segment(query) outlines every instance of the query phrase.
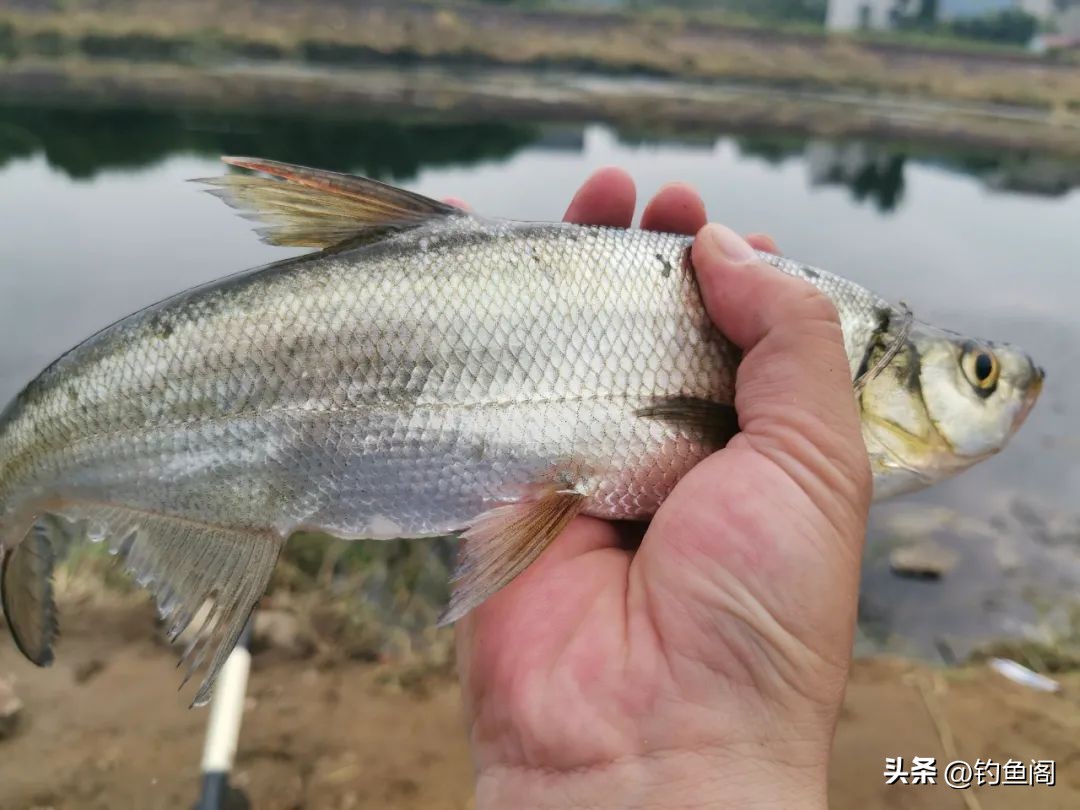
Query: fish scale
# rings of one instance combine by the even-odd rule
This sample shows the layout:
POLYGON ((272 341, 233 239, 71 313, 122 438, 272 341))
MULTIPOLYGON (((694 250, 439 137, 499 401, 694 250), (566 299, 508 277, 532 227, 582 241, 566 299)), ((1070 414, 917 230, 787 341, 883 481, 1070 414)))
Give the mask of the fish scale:
MULTIPOLYGON (((374 181, 260 161, 237 163, 282 179, 233 175, 214 182, 228 202, 262 215, 268 241, 321 247, 322 251, 241 274, 175 296, 111 325, 62 357, 27 387, 0 419, 0 544, 5 556, 2 596, 15 639, 33 661, 50 661, 54 628, 50 589, 19 544, 35 524, 34 547, 41 550, 90 534, 104 538, 158 597, 162 614, 181 630, 207 602, 217 611, 186 657, 209 668, 196 700, 201 700, 265 584, 282 542, 297 529, 315 529, 346 538, 411 538, 465 531, 463 557, 449 619, 458 617, 514 577, 576 513, 611 519, 648 519, 686 473, 734 433, 734 378, 740 355, 708 319, 689 258, 690 237, 638 230, 487 220, 374 181)), ((760 259, 819 288, 837 306, 853 378, 894 330, 899 311, 849 280, 762 253, 760 259)), ((879 474, 893 461, 883 449, 879 474)))
MULTIPOLYGON (((24 398, 45 398, 41 430, 30 439, 17 420, 5 432, 0 458, 16 458, 27 441, 51 488, 64 496, 71 481, 93 488, 93 474, 125 477, 128 489, 113 479, 113 499, 175 514, 176 498, 197 503, 185 517, 207 517, 208 466, 243 469, 277 495, 275 526, 316 525, 349 536, 363 536, 371 514, 395 514, 404 534, 441 534, 465 526, 485 501, 504 499, 503 484, 527 484, 559 455, 587 458, 599 469, 624 466, 648 455, 667 434, 661 427, 639 436, 633 410, 660 396, 730 396, 729 349, 712 331, 686 269, 664 277, 657 253, 678 266, 688 241, 684 238, 616 230, 581 231, 568 241, 561 226, 526 229, 508 225, 490 227, 482 240, 431 227, 381 245, 305 262, 288 274, 272 274, 269 285, 289 288, 258 293, 260 274, 179 297, 117 324, 44 376, 24 398), (433 471, 447 469, 427 448, 430 435, 454 439, 434 451, 454 457, 482 436, 487 444, 485 468, 461 468, 463 483, 431 510, 411 506, 413 495, 393 492, 394 463, 378 464, 378 480, 368 480, 372 449, 348 444, 347 436, 388 436, 389 444, 373 451, 401 464, 426 463, 433 471), (272 452, 251 453, 250 446, 274 447, 288 434, 300 442, 289 455, 307 465, 338 468, 354 457, 366 460, 349 477, 323 489, 326 501, 361 494, 353 516, 335 507, 333 524, 294 506, 293 499, 310 503, 304 465, 275 470, 272 452), (99 393, 94 402, 93 431, 84 433, 78 401, 56 392, 72 376, 99 393), (487 255, 489 242, 512 254, 524 241, 542 266, 508 263, 522 285, 487 255), (434 308, 401 297, 398 289, 379 280, 403 275, 406 290, 427 286, 434 308), (527 413, 547 408, 554 425, 512 441, 522 422, 545 425, 527 413), (666 386, 636 359, 652 352, 666 371, 666 386), (409 267, 396 254, 420 239, 428 245, 409 267), (330 423, 342 433, 329 448, 318 437, 320 427, 330 423), (401 407, 373 419, 371 406, 395 403, 401 407), (174 324, 168 337, 150 334, 164 319, 174 324), (591 265, 608 270, 582 280, 580 269, 591 265), (365 328, 388 335, 387 340, 370 344, 365 328), (165 478, 157 467, 166 454, 173 477, 165 478), (278 356, 290 356, 288 369, 277 364, 278 356)), ((222 518, 247 523, 259 521, 268 503, 227 497, 218 506, 222 518)), ((2 465, 0 499, 9 513, 19 508, 2 465)), ((608 517, 635 517, 656 506, 643 501, 637 514, 615 514, 599 498, 594 511, 608 517)), ((34 475, 21 477, 20 486, 34 483, 34 475)))

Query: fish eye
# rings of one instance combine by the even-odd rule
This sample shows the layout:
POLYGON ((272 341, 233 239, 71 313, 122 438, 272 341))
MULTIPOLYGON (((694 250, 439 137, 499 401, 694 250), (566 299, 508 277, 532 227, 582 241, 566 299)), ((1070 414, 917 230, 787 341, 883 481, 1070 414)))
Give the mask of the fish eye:
POLYGON ((988 396, 996 389, 1000 374, 1000 364, 994 353, 982 347, 974 346, 966 350, 962 359, 962 366, 966 377, 981 395, 988 396))

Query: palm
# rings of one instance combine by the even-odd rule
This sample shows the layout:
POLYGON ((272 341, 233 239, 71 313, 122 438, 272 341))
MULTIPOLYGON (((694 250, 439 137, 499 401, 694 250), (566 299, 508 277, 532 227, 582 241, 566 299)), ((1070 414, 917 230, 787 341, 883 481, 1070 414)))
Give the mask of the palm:
MULTIPOLYGON (((459 624, 459 656, 478 767, 572 769, 597 767, 627 757, 689 749, 737 747, 776 732, 768 719, 799 698, 801 709, 782 721, 788 734, 804 720, 809 727, 833 710, 845 676, 858 552, 835 539, 860 532, 867 487, 859 474, 860 456, 819 459, 826 469, 809 479, 795 463, 801 450, 756 434, 744 424, 744 433, 685 477, 661 508, 635 551, 642 529, 585 518, 577 519, 530 569, 459 624), (798 670, 808 662, 822 677, 802 683, 798 670), (815 492, 816 481, 825 481, 835 492, 815 492)), ((592 178, 572 204, 567 219, 597 224, 630 225, 634 190, 623 175, 609 171, 592 178)), ((645 228, 694 233, 706 222, 701 201, 685 187, 668 187, 651 202, 641 223, 645 228)), ((737 401, 766 394, 787 361, 782 346, 766 337, 743 360, 737 401)), ((801 430, 847 430, 844 415, 824 415, 821 424, 796 426, 801 430)), ((819 339, 835 342, 834 324, 821 321, 819 339)), ((766 238, 758 238, 757 247, 775 249, 766 238)))

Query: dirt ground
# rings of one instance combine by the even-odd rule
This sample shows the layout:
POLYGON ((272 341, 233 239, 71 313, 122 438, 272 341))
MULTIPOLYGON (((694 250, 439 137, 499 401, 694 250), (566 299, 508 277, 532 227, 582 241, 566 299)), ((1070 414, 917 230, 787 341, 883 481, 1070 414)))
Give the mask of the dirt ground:
MULTIPOLYGON (((950 810, 1000 809, 1051 810, 1080 807, 1080 673, 1064 677, 1060 695, 1043 694, 1012 684, 984 667, 942 672, 899 660, 877 659, 857 662, 839 728, 830 781, 831 805, 836 810, 950 810), (989 787, 957 792, 944 786, 884 786, 885 756, 1056 760, 1057 787, 989 787)), ((21 659, 6 638, 0 643, 0 677, 12 679, 25 707, 16 735, 0 742, 0 808, 186 808, 194 803, 206 710, 188 710, 184 693, 178 695, 174 653, 159 640, 149 610, 98 606, 67 615, 59 662, 50 670, 35 670, 21 659)), ((272 650, 256 657, 234 781, 246 791, 255 810, 306 808, 452 810, 471 807, 471 770, 456 686, 446 675, 403 679, 390 666, 352 661, 295 660, 272 650)))

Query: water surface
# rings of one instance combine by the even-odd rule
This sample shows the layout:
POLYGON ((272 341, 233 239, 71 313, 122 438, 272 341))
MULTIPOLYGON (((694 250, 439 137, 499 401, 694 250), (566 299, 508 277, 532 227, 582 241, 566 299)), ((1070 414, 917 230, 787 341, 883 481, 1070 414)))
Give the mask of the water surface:
POLYGON ((269 113, 264 115, 0 106, 0 403, 60 353, 114 319, 187 287, 290 254, 258 243, 247 222, 185 180, 219 174, 218 153, 250 154, 380 177, 429 195, 463 197, 482 213, 521 219, 558 219, 576 187, 591 170, 612 163, 630 170, 645 197, 670 180, 690 181, 700 189, 712 218, 744 231, 767 230, 788 255, 850 277, 893 301, 906 300, 919 317, 956 330, 1022 345, 1048 370, 1042 403, 1007 452, 953 481, 875 509, 864 577, 863 644, 931 655, 961 653, 985 636, 1061 633, 1064 607, 1080 585, 1080 434, 1074 429, 1080 345, 1080 167, 1032 155, 929 151, 908 145, 698 132, 675 138, 612 131, 604 126, 477 124, 400 120, 307 120, 269 113), (960 554, 958 568, 939 584, 899 580, 888 572, 889 548, 928 536, 960 554))

